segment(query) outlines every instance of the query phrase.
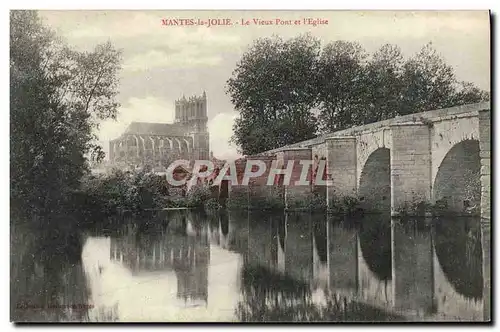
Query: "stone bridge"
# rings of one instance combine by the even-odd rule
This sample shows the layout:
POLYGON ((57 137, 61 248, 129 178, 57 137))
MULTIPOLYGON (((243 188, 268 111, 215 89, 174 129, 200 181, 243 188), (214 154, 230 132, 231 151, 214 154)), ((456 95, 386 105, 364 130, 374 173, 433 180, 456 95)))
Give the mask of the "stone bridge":
MULTIPOLYGON (((286 199, 302 199, 313 191, 308 188, 292 185, 302 170, 299 160, 315 160, 326 159, 326 173, 329 180, 324 193, 328 206, 332 205, 334 199, 344 196, 357 196, 371 209, 391 210, 394 216, 402 210, 422 202, 433 203, 439 200, 446 200, 449 208, 457 212, 480 207, 481 216, 486 219, 490 218, 490 102, 484 102, 408 115, 332 133, 276 149, 264 152, 258 156, 249 156, 246 160, 262 158, 270 166, 275 159, 281 166, 291 160, 295 160, 291 184, 284 188, 286 199)), ((264 183, 268 172, 262 175, 263 180, 254 179, 254 187, 264 183)))

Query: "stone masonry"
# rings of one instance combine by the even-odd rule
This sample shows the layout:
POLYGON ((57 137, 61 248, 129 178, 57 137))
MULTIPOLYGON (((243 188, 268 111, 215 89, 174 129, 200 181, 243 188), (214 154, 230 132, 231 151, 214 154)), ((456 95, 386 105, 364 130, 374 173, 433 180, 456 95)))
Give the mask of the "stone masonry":
MULTIPOLYGON (((485 102, 407 115, 327 134, 308 140, 261 153, 259 156, 277 156, 281 154, 288 160, 293 157, 298 159, 311 158, 310 155, 326 157, 329 178, 326 199, 330 207, 335 196, 350 195, 359 195, 360 188, 369 188, 369 199, 384 199, 377 205, 384 206, 390 201, 392 214, 396 215, 402 210, 414 207, 419 203, 433 203, 441 197, 452 197, 458 213, 462 213, 471 199, 467 182, 481 183, 481 216, 486 219, 490 219, 490 188, 491 184, 490 157, 490 102, 485 102), (480 181, 456 181, 456 189, 438 182, 450 177, 437 177, 452 166, 456 171, 454 178, 463 178, 468 176, 464 167, 456 167, 449 164, 450 159, 458 165, 471 165, 480 161, 481 166, 480 181), (373 170, 364 172, 371 155, 382 150, 389 151, 390 157, 386 166, 379 164, 387 158, 378 158, 376 168, 382 170, 390 169, 390 199, 385 192, 387 184, 373 170), (467 158, 460 160, 460 154, 450 155, 454 153, 453 148, 463 143, 469 144, 479 141, 480 146, 479 153, 471 149, 467 150, 467 158), (384 187, 377 190, 379 184, 384 187), (359 183, 365 180, 369 183, 359 183)), ((291 206, 291 200, 304 199, 311 193, 308 189, 289 187, 285 189, 288 195, 287 204, 291 206)), ((474 193, 478 188, 472 188, 474 193)))

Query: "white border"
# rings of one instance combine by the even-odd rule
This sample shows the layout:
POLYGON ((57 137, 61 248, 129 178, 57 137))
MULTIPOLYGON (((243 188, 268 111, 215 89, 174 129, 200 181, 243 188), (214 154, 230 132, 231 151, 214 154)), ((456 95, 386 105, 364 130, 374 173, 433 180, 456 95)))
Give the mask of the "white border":
POLYGON ((295 10, 299 9, 308 10, 306 9, 351 10, 369 9, 380 10, 392 10, 396 9, 403 10, 440 10, 489 9, 495 6, 495 0, 455 1, 434 1, 430 0, 412 1, 386 1, 382 0, 375 2, 367 0, 355 0, 334 3, 326 1, 315 0, 295 2, 287 1, 275 1, 271 2, 266 0, 242 1, 213 0, 209 1, 195 1, 191 0, 169 3, 149 0, 139 1, 122 1, 118 2, 112 1, 101 1, 97 0, 81 1, 47 0, 42 3, 36 1, 26 0, 21 1, 12 1, 12 5, 7 8, 16 9, 267 9, 271 10, 282 9, 286 9, 295 10))
MULTIPOLYGON (((336 9, 343 10, 370 9, 384 10, 397 9, 415 10, 492 9, 493 13, 498 13, 500 0, 448 1, 425 0, 417 1, 386 1, 354 0, 332 3, 332 2, 313 0, 292 2, 288 1, 279 2, 266 0, 240 1, 224 1, 220 0, 202 1, 187 0, 167 3, 163 1, 142 0, 138 1, 108 1, 98 0, 78 1, 54 0, 41 2, 33 1, 3 1, 1 6, 6 8, 1 12, 0 19, 2 31, 1 37, 5 52, 2 52, 1 76, 4 95, 1 126, 0 132, 5 136, 0 141, 3 157, 1 163, 1 186, 2 190, 1 209, 3 215, 2 224, 4 228, 2 245, 3 247, 0 264, 3 268, 2 279, 3 294, 2 309, 2 321, 10 331, 15 328, 9 321, 10 317, 9 310, 9 227, 9 160, 7 155, 9 150, 9 99, 8 47, 9 43, 8 36, 9 25, 8 20, 8 9, 270 9, 318 9, 336 9)), ((303 326, 289 326, 285 327, 269 326, 258 326, 259 330, 273 330, 286 328, 288 330, 303 329, 303 326)), ((431 327, 425 326, 426 331, 440 330, 442 326, 431 327)), ((327 328, 344 329, 353 327, 332 326, 327 328)), ((498 201, 500 200, 497 196, 493 205, 499 207, 498 201)), ((373 326, 377 329, 386 329, 388 326, 373 326)), ((495 128, 500 118, 497 114, 494 126, 495 128)), ((498 34, 495 34, 495 45, 498 45, 498 34)), ((173 327, 165 326, 170 330, 176 330, 180 327, 173 327)), ((100 331, 104 326, 90 328, 100 331)), ((498 89, 498 77, 494 75, 496 85, 498 89)), ((497 234, 500 227, 496 225, 494 229, 497 234)), ((363 329, 368 326, 359 326, 355 329, 363 329)), ((496 96, 493 96, 494 103, 496 106, 496 96)), ((499 260, 496 254, 495 264, 499 260)), ((191 325, 183 328, 191 329, 191 325)), ((499 318, 495 311, 494 317, 499 318)), ((134 330, 139 327, 131 326, 134 330)), ((398 330, 402 326, 395 326, 398 330)), ((61 327, 65 330, 70 327, 61 327)))

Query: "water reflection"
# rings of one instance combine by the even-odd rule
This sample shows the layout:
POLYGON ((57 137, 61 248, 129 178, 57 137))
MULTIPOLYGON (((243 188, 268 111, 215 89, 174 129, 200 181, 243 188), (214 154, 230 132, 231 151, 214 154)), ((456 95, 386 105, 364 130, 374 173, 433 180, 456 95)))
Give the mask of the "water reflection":
POLYGON ((327 263, 328 259, 328 251, 327 228, 327 223, 324 222, 324 216, 314 216, 312 221, 313 223, 314 240, 315 248, 321 263, 327 263))
POLYGON ((435 249, 436 254, 445 275, 457 292, 466 298, 473 300, 478 300, 482 298, 483 287, 482 264, 481 231, 479 221, 468 218, 459 218, 454 220, 442 220, 434 226, 435 249))
POLYGON ((489 293, 484 296, 483 281, 483 268, 489 268, 489 261, 483 261, 483 250, 489 252, 489 242, 481 241, 481 226, 479 220, 474 218, 458 218, 454 219, 442 219, 433 227, 434 251, 434 276, 436 284, 435 288, 437 305, 442 311, 450 312, 467 320, 476 320, 481 319, 489 305, 489 293))
POLYGON ((146 230, 140 231, 132 229, 126 235, 102 239, 90 238, 87 243, 88 254, 83 257, 84 264, 89 272, 88 277, 91 282, 92 298, 96 307, 95 314, 99 316, 103 312, 110 312, 120 321, 195 321, 232 320, 238 295, 238 271, 240 263, 239 255, 221 248, 228 234, 221 225, 221 219, 217 225, 219 233, 217 245, 210 245, 214 230, 203 215, 177 212, 161 216, 164 223, 151 226, 146 230), (99 253, 99 247, 108 254, 108 256, 99 253))
POLYGON ((482 229, 478 219, 440 219, 433 222, 401 222, 384 215, 368 216, 352 220, 329 215, 300 213, 227 212, 209 215, 183 211, 167 211, 117 217, 106 223, 122 226, 96 230, 80 237, 81 259, 54 252, 41 252, 27 259, 29 243, 37 237, 18 239, 12 243, 18 246, 11 269, 13 277, 11 301, 15 304, 36 304, 42 308, 53 304, 87 304, 93 307, 83 310, 38 310, 14 308, 12 315, 14 320, 83 321, 359 321, 416 319, 429 320, 482 320, 489 311, 483 309, 483 303, 489 303, 489 287, 484 287, 483 270, 489 271, 489 260, 482 260, 482 251, 490 252, 481 238, 482 229))
POLYGON ((11 279, 10 306, 11 319, 19 322, 32 321, 42 322, 47 321, 78 321, 87 320, 88 304, 88 291, 82 265, 79 259, 81 248, 78 236, 71 236, 64 238, 56 232, 49 234, 45 232, 30 233, 27 229, 11 226, 11 260, 10 271, 11 279), (46 243, 52 243, 48 247, 46 243))
POLYGON ((333 217, 329 217, 327 224, 328 268, 328 283, 329 287, 343 293, 352 295, 357 293, 359 288, 359 283, 358 248, 358 231, 351 223, 347 223, 342 219, 333 217))
POLYGON ((391 222, 390 215, 378 214, 368 216, 361 221, 359 229, 359 239, 362 255, 370 271, 374 273, 377 278, 384 281, 388 281, 392 278, 391 247, 391 222))

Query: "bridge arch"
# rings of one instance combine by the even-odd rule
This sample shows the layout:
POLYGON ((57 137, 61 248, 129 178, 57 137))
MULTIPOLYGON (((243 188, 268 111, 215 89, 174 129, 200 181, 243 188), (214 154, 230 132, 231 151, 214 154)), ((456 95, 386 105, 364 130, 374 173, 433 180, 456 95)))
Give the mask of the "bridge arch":
POLYGON ((445 119, 441 121, 433 123, 433 127, 431 131, 431 142, 432 164, 432 184, 435 181, 439 167, 450 150, 459 143, 466 140, 479 140, 479 121, 477 117, 469 116, 452 119, 445 119))
POLYGON ((480 165, 480 154, 479 141, 474 139, 467 139, 456 144, 448 151, 438 168, 433 187, 433 198, 434 202, 441 201, 446 205, 448 210, 455 212, 464 212, 465 209, 471 212, 479 212, 479 208, 481 199, 480 165))
POLYGON ((364 166, 371 154, 380 148, 386 148, 390 150, 392 149, 392 135, 391 130, 387 128, 382 129, 374 132, 372 131, 363 133, 357 136, 357 147, 356 149, 358 170, 357 171, 357 184, 359 188, 359 179, 360 179, 362 170, 364 166))
POLYGON ((363 205, 368 209, 372 211, 390 211, 391 205, 391 185, 390 162, 390 150, 387 148, 379 148, 370 154, 362 169, 360 177, 358 194, 363 205))

